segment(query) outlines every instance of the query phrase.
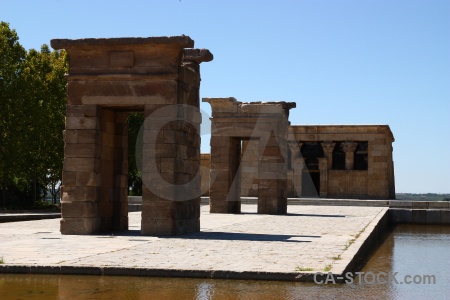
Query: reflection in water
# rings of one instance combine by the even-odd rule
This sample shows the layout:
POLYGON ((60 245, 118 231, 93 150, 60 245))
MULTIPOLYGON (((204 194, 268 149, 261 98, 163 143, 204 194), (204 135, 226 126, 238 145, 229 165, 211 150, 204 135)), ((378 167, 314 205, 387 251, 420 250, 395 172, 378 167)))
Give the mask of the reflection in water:
POLYGON ((377 273, 382 272, 398 272, 396 278, 399 283, 391 282, 384 284, 360 284, 355 280, 354 284, 319 285, 312 283, 303 283, 260 281, 221 280, 136 277, 49 275, 26 275, 0 274, 0 299, 157 299, 304 299, 308 298, 323 299, 431 299, 446 299, 450 285, 450 227, 438 226, 399 225, 377 250, 361 271, 377 273), (436 284, 428 285, 420 284, 400 284, 406 275, 435 275, 436 284))

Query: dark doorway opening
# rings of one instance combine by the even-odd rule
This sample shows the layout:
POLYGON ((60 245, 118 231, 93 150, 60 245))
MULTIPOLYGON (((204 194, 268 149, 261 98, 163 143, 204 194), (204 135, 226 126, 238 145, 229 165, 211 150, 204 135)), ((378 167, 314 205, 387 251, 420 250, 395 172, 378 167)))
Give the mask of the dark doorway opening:
POLYGON ((302 180, 302 196, 305 197, 319 197, 320 185, 320 172, 318 171, 307 171, 303 173, 302 180))
POLYGON ((231 138, 230 143, 229 161, 230 175, 231 176, 230 181, 232 184, 230 190, 228 194, 227 201, 229 209, 232 213, 240 213, 241 209, 240 193, 241 191, 241 176, 239 167, 241 162, 242 148, 242 138, 231 138))
POLYGON ((302 156, 305 160, 306 166, 308 170, 318 170, 319 168, 318 158, 320 157, 324 157, 324 155, 322 147, 319 142, 304 142, 304 143, 301 149, 301 154, 302 156))

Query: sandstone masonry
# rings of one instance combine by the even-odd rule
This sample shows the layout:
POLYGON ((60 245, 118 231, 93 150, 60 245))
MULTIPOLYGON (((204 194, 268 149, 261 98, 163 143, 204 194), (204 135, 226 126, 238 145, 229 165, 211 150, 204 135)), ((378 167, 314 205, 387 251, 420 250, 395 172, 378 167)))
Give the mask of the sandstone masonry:
POLYGON ((211 150, 210 197, 210 213, 240 213, 241 185, 243 181, 251 191, 253 183, 257 181, 258 213, 269 214, 286 214, 287 204, 287 153, 288 149, 287 144, 289 122, 288 118, 290 109, 297 105, 292 102, 252 102, 246 103, 240 102, 233 98, 203 98, 202 102, 209 102, 212 108, 211 150), (244 167, 249 177, 241 176, 245 173, 244 167))
POLYGON ((200 212, 200 179, 197 173, 200 162, 200 146, 199 127, 201 120, 199 109, 200 62, 212 60, 212 54, 206 49, 193 49, 194 41, 186 36, 169 37, 92 39, 69 40, 65 39, 51 40, 53 49, 65 49, 69 55, 69 71, 67 89, 68 100, 66 116, 64 169, 62 187, 62 209, 61 234, 91 234, 99 231, 128 229, 127 190, 128 157, 127 140, 127 112, 143 112, 146 118, 144 125, 142 150, 143 204, 141 231, 142 235, 173 235, 200 230, 199 216, 200 212), (178 201, 187 194, 192 197, 185 201, 178 201))
MULTIPOLYGON (((395 199, 395 186, 393 152, 394 137, 388 125, 319 125, 315 126, 295 125, 289 125, 287 173, 287 197, 308 197, 364 199, 395 199)), ((254 151, 250 149, 250 155, 243 156, 240 164, 241 196, 257 196, 258 186, 258 180, 248 181, 257 177, 259 165, 254 151)), ((208 166, 209 154, 202 154, 202 162, 204 166, 208 166)), ((203 180, 202 185, 210 184, 203 180)), ((201 190, 207 190, 207 187, 203 186, 201 190)))

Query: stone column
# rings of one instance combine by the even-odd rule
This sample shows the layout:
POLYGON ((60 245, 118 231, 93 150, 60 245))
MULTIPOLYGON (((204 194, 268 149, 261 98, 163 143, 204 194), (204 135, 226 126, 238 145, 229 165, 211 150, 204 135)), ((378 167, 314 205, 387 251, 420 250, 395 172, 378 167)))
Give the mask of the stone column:
POLYGON ((128 230, 128 122, 127 124, 128 113, 124 112, 116 112, 115 117, 114 153, 113 172, 114 176, 113 211, 113 229, 118 230, 128 230))
POLYGON ((342 149, 345 153, 345 162, 346 170, 353 170, 354 166, 354 153, 356 149, 358 144, 355 142, 345 142, 341 144, 342 149))
POLYGON ((128 185, 128 137, 127 116, 127 112, 116 112, 110 109, 101 108, 101 122, 100 141, 97 142, 101 145, 101 155, 99 154, 101 169, 100 178, 101 176, 101 185, 99 189, 100 196, 98 200, 99 210, 99 215, 101 219, 101 224, 100 231, 112 230, 124 230, 128 229, 128 211, 127 207, 128 185))
POLYGON ((327 197, 328 177, 328 169, 329 167, 327 158, 318 158, 319 163, 320 177, 320 186, 319 195, 321 198, 325 198, 327 197))
POLYGON ((294 192, 298 198, 299 197, 301 196, 302 173, 303 167, 302 161, 303 163, 303 159, 301 156, 301 148, 303 144, 304 143, 298 143, 295 141, 290 141, 289 144, 290 149, 291 153, 291 168, 293 171, 293 178, 294 192))
POLYGON ((327 169, 330 170, 332 169, 333 161, 333 151, 336 143, 328 142, 323 142, 325 143, 321 143, 323 151, 324 151, 325 158, 327 158, 327 169))
POLYGON ((66 107, 66 122, 64 136, 65 147, 64 152, 63 182, 61 190, 62 192, 62 218, 60 224, 60 229, 62 234, 91 234, 99 231, 102 225, 102 219, 99 211, 102 209, 100 201, 101 197, 99 190, 102 182, 101 173, 101 162, 100 155, 102 151, 101 130, 102 116, 101 109, 95 106, 78 104, 78 105, 71 103, 71 98, 68 98, 69 103, 66 107))
POLYGON ((287 211, 287 163, 283 163, 283 157, 287 157, 287 145, 285 136, 277 132, 278 138, 273 134, 270 137, 265 148, 260 144, 262 155, 259 167, 258 205, 257 212, 260 214, 285 214, 287 211))
POLYGON ((298 143, 295 141, 289 141, 288 143, 291 154, 290 161, 291 159, 291 167, 293 170, 296 162, 296 157, 297 159, 300 155, 300 153, 301 145, 304 143, 298 143))
POLYGON ((142 182, 143 180, 142 192, 141 235, 170 235, 179 234, 176 222, 177 208, 177 204, 175 194, 171 195, 164 194, 164 187, 177 183, 175 177, 177 165, 178 147, 175 138, 170 140, 163 137, 174 136, 177 132, 176 127, 165 126, 160 130, 153 124, 158 123, 164 123, 161 117, 148 117, 159 108, 153 105, 146 105, 144 112, 143 150, 142 163, 142 182))
MULTIPOLYGON (((210 213, 240 213, 240 199, 239 194, 236 193, 236 187, 234 187, 234 191, 230 192, 234 178, 233 173, 237 167, 234 163, 236 158, 235 155, 237 153, 232 153, 232 149, 237 150, 232 146, 233 138, 221 136, 219 132, 213 132, 210 139, 211 153, 210 190, 210 213)), ((217 123, 218 129, 222 125, 217 123)))

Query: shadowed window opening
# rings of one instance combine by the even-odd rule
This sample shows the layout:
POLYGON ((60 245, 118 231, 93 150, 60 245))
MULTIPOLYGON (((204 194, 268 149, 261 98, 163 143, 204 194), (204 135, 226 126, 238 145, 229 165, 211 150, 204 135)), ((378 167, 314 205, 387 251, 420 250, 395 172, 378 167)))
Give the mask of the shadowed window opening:
POLYGON ((318 159, 320 157, 324 157, 324 155, 322 147, 319 142, 305 142, 302 147, 301 150, 302 157, 304 158, 306 166, 308 170, 319 170, 319 166, 318 159))
POLYGON ((354 156, 354 169, 357 170, 368 170, 368 144, 367 140, 362 142, 357 142, 358 144, 354 156))
POLYGON ((341 146, 342 142, 336 142, 336 144, 333 151, 333 162, 332 169, 335 170, 345 170, 345 153, 342 149, 341 146))

